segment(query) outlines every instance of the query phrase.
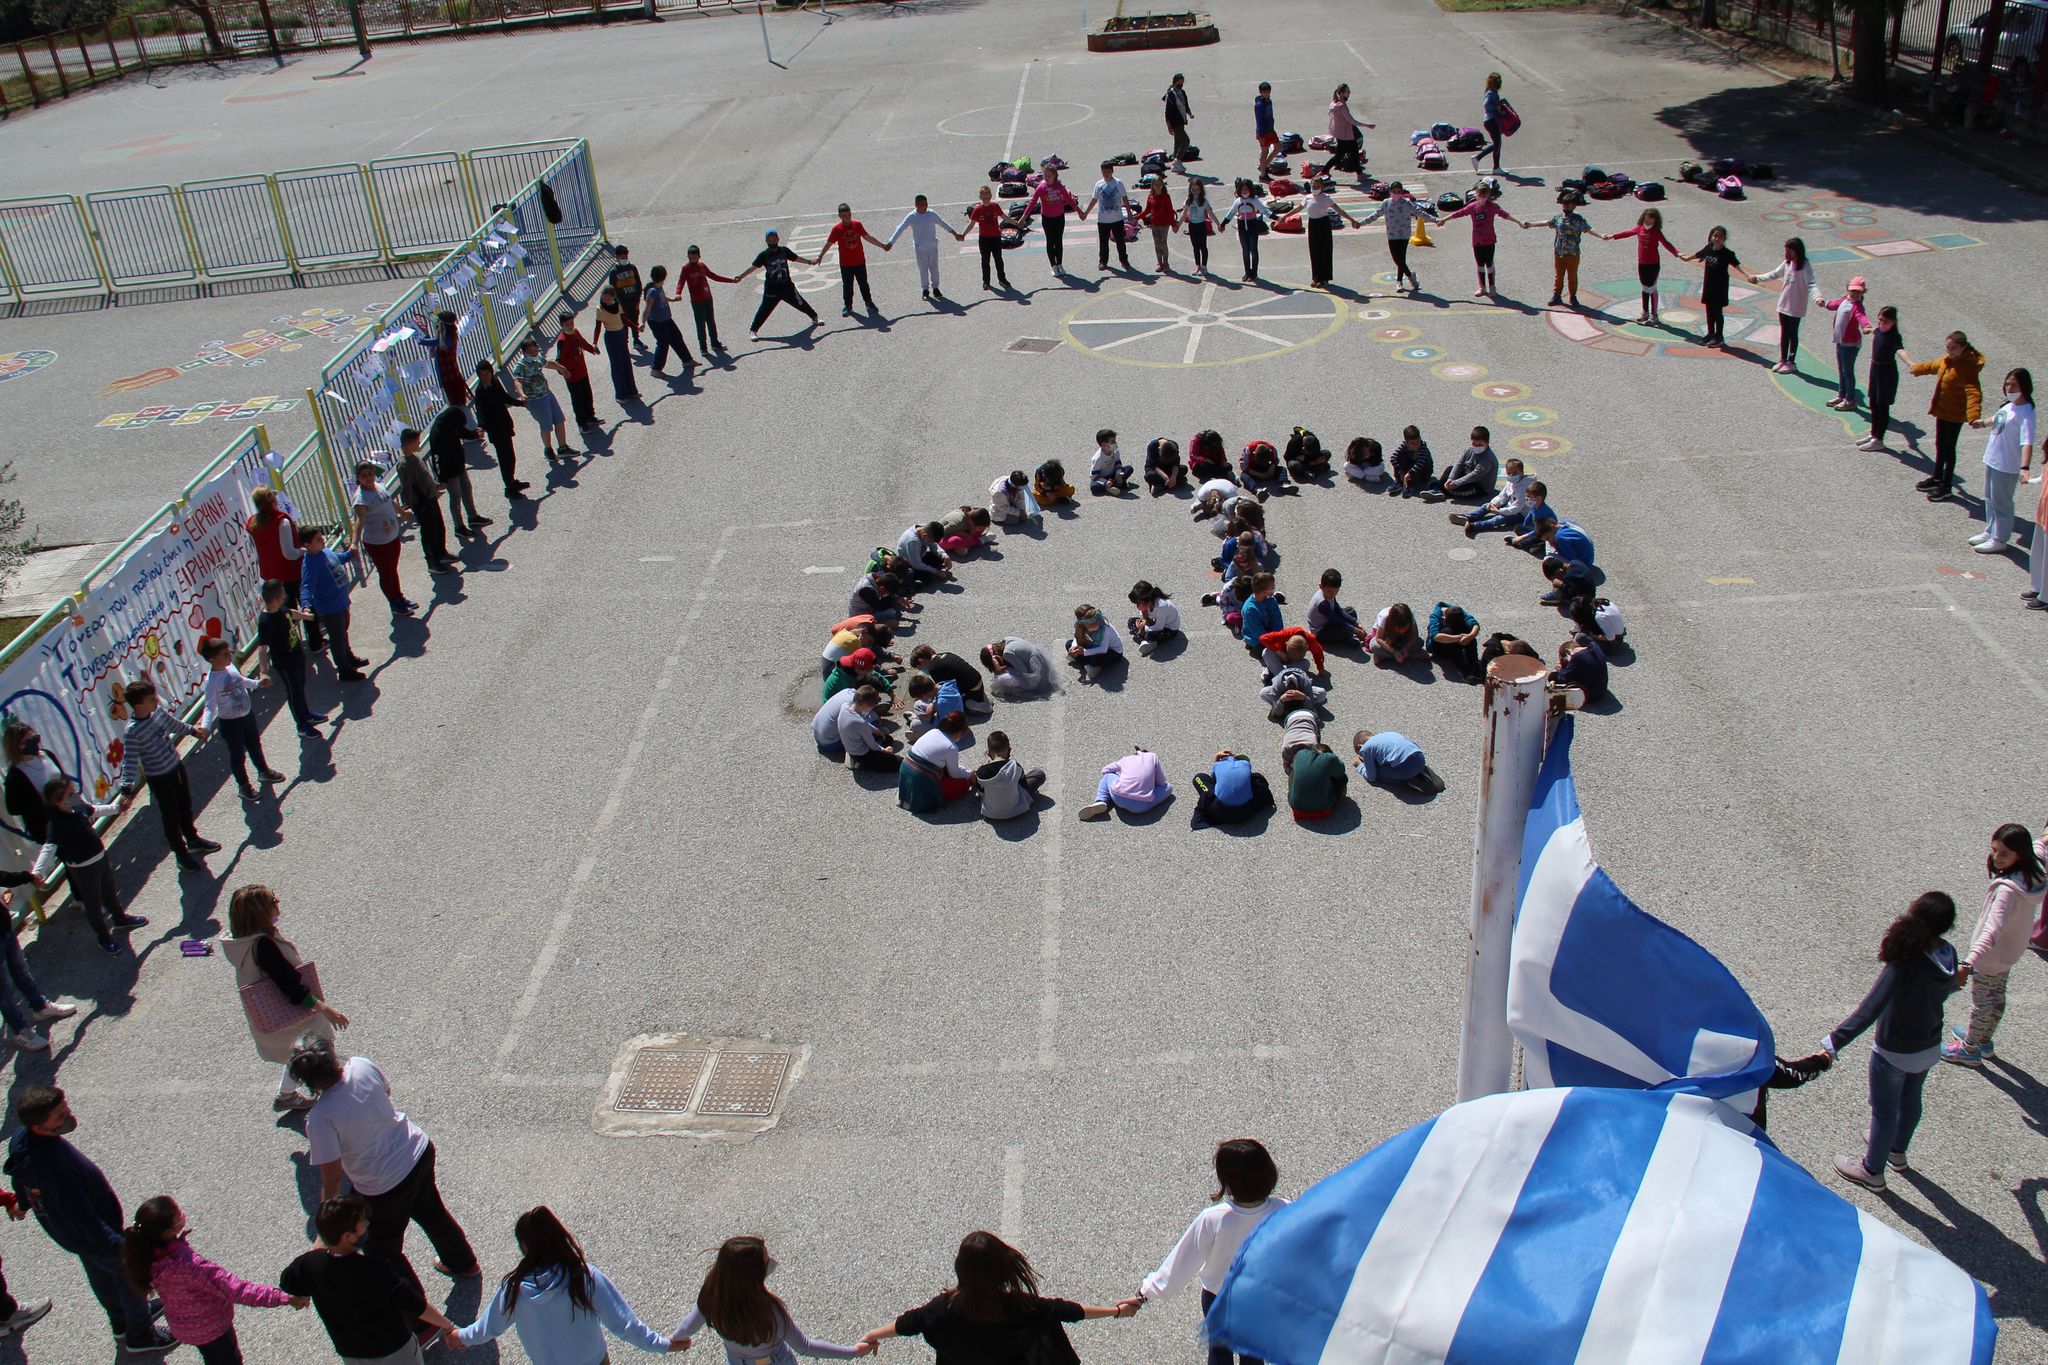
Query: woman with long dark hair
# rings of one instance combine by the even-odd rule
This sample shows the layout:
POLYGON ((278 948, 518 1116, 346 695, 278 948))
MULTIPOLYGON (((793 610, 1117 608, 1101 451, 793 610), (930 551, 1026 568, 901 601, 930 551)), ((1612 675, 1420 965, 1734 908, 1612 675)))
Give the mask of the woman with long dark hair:
MULTIPOLYGON (((1214 1301, 1240 1246, 1266 1218, 1290 1202, 1272 1193, 1278 1182, 1277 1165, 1263 1144, 1254 1139, 1239 1138, 1220 1142, 1213 1156, 1218 1188, 1211 1198, 1215 1202, 1195 1217, 1160 1267, 1144 1279, 1137 1295, 1125 1304, 1170 1297, 1191 1282, 1199 1283, 1201 1308, 1205 1316, 1214 1301)), ((1206 1365, 1263 1365, 1256 1357, 1235 1354, 1229 1347, 1210 1345, 1206 1365)))
POLYGON ((2004 1013, 2009 973, 2025 954, 2048 889, 2048 830, 2037 840, 2022 824, 2006 823, 1993 833, 1985 867, 1989 880, 1984 907, 1959 974, 1971 989, 1972 1007, 1967 1027, 1950 1029, 1953 1038, 1942 1047, 1942 1058, 1952 1063, 1976 1067, 1994 1053, 1993 1035, 2004 1013))
POLYGON ((296 1014, 288 1019, 266 1012, 263 1002, 243 997, 252 1037, 260 1057, 282 1066, 274 1108, 280 1112, 310 1110, 315 1099, 300 1091, 288 1065, 300 1039, 311 1033, 331 1040, 335 1030, 348 1027, 348 1017, 323 999, 315 988, 318 976, 306 977, 304 959, 295 945, 276 931, 282 904, 274 891, 262 884, 247 884, 235 890, 230 899, 229 937, 223 940, 223 955, 235 971, 238 992, 267 979, 296 1014))
POLYGON ((673 1336, 680 1349, 689 1347, 691 1337, 708 1326, 723 1339, 728 1365, 793 1365, 798 1354, 815 1358, 850 1359, 873 1353, 871 1343, 846 1346, 812 1339, 795 1322, 786 1304, 765 1286, 766 1277, 777 1265, 760 1237, 743 1235, 729 1238, 721 1246, 694 1305, 677 1326, 673 1336))
POLYGON ((1090 1319, 1134 1316, 1138 1306, 1130 1301, 1111 1306, 1092 1306, 1039 1295, 1037 1275, 1025 1255, 988 1231, 974 1231, 962 1240, 954 1260, 955 1284, 925 1304, 898 1316, 892 1325, 865 1333, 861 1344, 872 1349, 888 1337, 922 1336, 935 1354, 937 1365, 1020 1365, 1029 1360, 1074 1364, 1079 1361, 1065 1335, 1063 1324, 1090 1319))
POLYGON ((1944 939, 1956 921, 1955 904, 1945 892, 1923 892, 1885 931, 1877 953, 1882 969, 1874 985, 1849 1017, 1823 1040, 1823 1049, 1830 1058, 1867 1029, 1876 1026, 1869 1075, 1871 1118, 1864 1155, 1837 1155, 1834 1169, 1846 1180, 1879 1192, 1885 1188, 1885 1167, 1907 1168, 1907 1147, 1922 1115, 1922 1091, 1927 1073, 1940 1058, 1944 1002, 1961 985, 1955 949, 1944 939))
POLYGON ((459 1350, 496 1339, 511 1327, 533 1365, 603 1365, 608 1359, 606 1331, 645 1353, 666 1353, 683 1349, 688 1341, 663 1337, 635 1314, 606 1275, 587 1261, 578 1242, 547 1206, 536 1206, 516 1219, 514 1231, 521 1258, 504 1277, 481 1317, 469 1326, 443 1333, 450 1348, 459 1350))
POLYGON ((283 1289, 244 1280, 194 1252, 187 1239, 187 1219, 171 1196, 157 1196, 142 1202, 123 1234, 121 1265, 135 1292, 145 1300, 153 1293, 162 1299, 164 1320, 177 1342, 195 1347, 204 1365, 244 1365, 233 1322, 234 1306, 304 1308, 310 1300, 288 1295, 283 1289))

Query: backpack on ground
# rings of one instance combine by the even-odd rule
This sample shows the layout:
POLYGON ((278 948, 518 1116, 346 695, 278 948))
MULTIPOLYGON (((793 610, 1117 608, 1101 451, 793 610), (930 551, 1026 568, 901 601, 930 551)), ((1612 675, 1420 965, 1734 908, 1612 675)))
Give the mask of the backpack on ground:
POLYGON ((1459 130, 1456 125, 1443 121, 1439 121, 1432 124, 1430 130, 1430 137, 1440 141, 1447 141, 1456 136, 1459 130))
POLYGON ((1198 161, 1202 159, 1200 148, 1194 144, 1190 143, 1180 159, 1184 162, 1198 161))
POLYGON ((1010 164, 1020 171, 1029 173, 1033 168, 1032 158, 1020 154, 1010 164))
POLYGON ((997 193, 1000 198, 1024 198, 1031 192, 1025 184, 1018 182, 1006 182, 998 186, 997 193))
POLYGON ((1581 172, 1580 179, 1585 186, 1589 188, 1608 179, 1609 175, 1603 168, 1593 165, 1589 165, 1581 172))
POLYGON ((876 547, 871 553, 863 569, 863 574, 873 574, 881 572, 889 559, 896 553, 893 547, 876 547))
POLYGON ((1137 154, 1133 152, 1120 152, 1108 158, 1108 163, 1114 166, 1124 166, 1137 165, 1139 160, 1137 154))
POLYGON ((1281 151, 1285 154, 1292 155, 1304 152, 1306 148, 1303 136, 1297 132, 1290 132, 1281 134, 1281 151))
POLYGON ((1440 171, 1449 169, 1448 158, 1439 144, 1429 143, 1426 150, 1418 152, 1418 164, 1420 169, 1427 171, 1440 171))
POLYGON ((1003 168, 999 178, 1003 185, 1023 185, 1026 173, 1013 166, 1003 168))
POLYGON ((1699 161, 1687 160, 1680 163, 1677 176, 1682 182, 1704 186, 1710 181, 1704 166, 1699 161))
POLYGON ((1300 186, 1290 179, 1284 176, 1277 176, 1270 180, 1267 186, 1271 194, 1284 196, 1301 193, 1300 186))
POLYGON ((1633 194, 1636 199, 1646 202, 1655 202, 1664 200, 1666 196, 1664 184, 1657 182, 1647 182, 1636 186, 1633 194))
POLYGON ((1735 157, 1724 157, 1715 159, 1714 170, 1717 177, 1741 177, 1745 172, 1745 164, 1742 158, 1735 157))
POLYGON ((1464 207, 1466 201, 1462 195, 1451 191, 1445 191, 1438 196, 1435 202, 1437 210, 1444 213, 1452 212, 1464 207))
POLYGON ((1378 201, 1383 201, 1389 198, 1391 191, 1390 185, 1386 182, 1375 181, 1366 188, 1365 192, 1368 198, 1378 201))
POLYGON ((1716 183, 1716 191, 1721 198, 1731 200, 1740 200, 1746 198, 1742 180, 1733 174, 1720 178, 1716 183))
POLYGON ((1474 152, 1487 145, 1487 137, 1481 129, 1464 128, 1448 139, 1447 146, 1448 150, 1454 152, 1474 152))
POLYGON ((1334 150, 1336 145, 1335 139, 1327 135, 1316 135, 1308 140, 1308 150, 1317 151, 1325 151, 1334 150))
POLYGON ((1056 153, 1044 158, 1040 163, 1041 169, 1066 169, 1069 163, 1056 153))
POLYGON ((1518 113, 1507 99, 1501 98, 1498 102, 1498 122, 1503 136, 1512 136, 1518 132, 1522 122, 1518 113))

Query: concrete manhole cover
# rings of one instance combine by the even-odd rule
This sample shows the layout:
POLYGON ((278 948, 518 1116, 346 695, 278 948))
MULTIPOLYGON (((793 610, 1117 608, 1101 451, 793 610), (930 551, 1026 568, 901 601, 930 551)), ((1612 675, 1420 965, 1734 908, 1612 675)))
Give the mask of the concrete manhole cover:
POLYGON ((617 1056, 591 1120, 597 1133, 614 1136, 676 1135, 743 1141, 777 1125, 789 1092, 799 1078, 809 1050, 804 1046, 753 1039, 692 1037, 680 1035, 644 1035, 628 1041, 617 1056))
POLYGON ((1060 344, 1058 340, 1047 338, 1025 337, 1015 341, 1006 348, 1009 352, 1039 355, 1048 353, 1056 349, 1060 344))

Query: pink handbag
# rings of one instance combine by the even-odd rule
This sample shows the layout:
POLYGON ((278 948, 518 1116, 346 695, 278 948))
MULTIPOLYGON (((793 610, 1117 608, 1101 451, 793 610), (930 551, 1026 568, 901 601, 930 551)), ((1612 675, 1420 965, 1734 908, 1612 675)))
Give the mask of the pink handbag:
MULTIPOLYGON (((278 986, 267 975, 239 988, 240 998, 252 1030, 259 1034, 276 1033, 303 1023, 316 1012, 287 998, 278 986)), ((317 998, 324 998, 316 964, 307 960, 296 969, 306 989, 317 998)))

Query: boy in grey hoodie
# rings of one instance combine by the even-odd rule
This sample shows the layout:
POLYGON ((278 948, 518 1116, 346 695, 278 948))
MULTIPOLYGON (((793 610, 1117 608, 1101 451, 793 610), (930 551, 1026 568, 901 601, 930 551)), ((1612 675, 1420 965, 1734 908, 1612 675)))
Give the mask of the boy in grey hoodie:
POLYGON ((1025 770, 1011 755, 1010 741, 1005 731, 995 730, 989 732, 984 745, 988 760, 974 771, 974 786, 979 794, 982 818, 993 822, 1015 818, 1031 811, 1037 793, 1046 780, 1046 774, 1040 769, 1025 770))

